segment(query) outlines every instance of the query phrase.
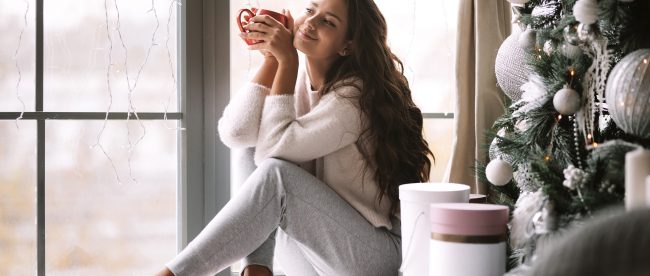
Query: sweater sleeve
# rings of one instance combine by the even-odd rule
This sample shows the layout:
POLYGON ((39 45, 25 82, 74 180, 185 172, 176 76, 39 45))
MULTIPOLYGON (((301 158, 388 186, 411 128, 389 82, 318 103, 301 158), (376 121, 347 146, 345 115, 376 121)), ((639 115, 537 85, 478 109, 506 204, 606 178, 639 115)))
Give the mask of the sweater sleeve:
POLYGON ((242 148, 255 146, 258 136, 261 115, 266 95, 267 95, 270 89, 261 85, 253 83, 249 83, 242 88, 230 101, 218 122, 218 130, 220 138, 225 145, 232 148, 242 148))
MULTIPOLYGON (((267 96, 263 109, 259 134, 255 156, 255 161, 257 165, 267 158, 273 157, 278 158, 296 163, 309 161, 329 154, 336 151, 357 141, 361 131, 360 112, 357 106, 352 99, 340 96, 336 91, 332 91, 321 98, 318 104, 310 111, 304 115, 297 118, 294 109, 294 97, 290 95, 267 96)), ((343 86, 344 92, 356 92, 355 88, 343 86)))

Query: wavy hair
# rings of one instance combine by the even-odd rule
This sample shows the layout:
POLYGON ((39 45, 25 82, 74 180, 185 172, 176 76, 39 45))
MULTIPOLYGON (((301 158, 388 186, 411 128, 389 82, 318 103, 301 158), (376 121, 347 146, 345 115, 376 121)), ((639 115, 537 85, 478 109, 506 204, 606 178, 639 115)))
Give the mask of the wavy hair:
POLYGON ((349 55, 340 57, 325 75, 325 83, 319 93, 325 93, 341 86, 350 85, 345 79, 360 79, 362 83, 358 88, 362 91, 358 99, 363 124, 361 133, 357 146, 366 161, 366 171, 370 165, 374 170, 374 179, 379 188, 379 203, 386 195, 391 201, 390 209, 392 213, 398 209, 398 186, 402 184, 428 181, 432 163, 435 159, 423 135, 423 118, 420 110, 413 102, 408 82, 405 76, 403 63, 390 49, 387 44, 387 27, 385 19, 373 0, 347 0, 348 8, 348 23, 347 37, 351 42, 349 55))

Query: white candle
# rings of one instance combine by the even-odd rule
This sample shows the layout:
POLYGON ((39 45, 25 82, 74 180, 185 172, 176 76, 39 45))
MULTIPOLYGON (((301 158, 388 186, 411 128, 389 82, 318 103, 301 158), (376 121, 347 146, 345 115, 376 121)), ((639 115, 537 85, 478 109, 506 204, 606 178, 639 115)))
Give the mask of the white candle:
POLYGON ((646 205, 646 178, 650 173, 650 150, 638 149, 626 154, 625 169, 625 201, 626 209, 629 210, 639 208, 644 208, 646 205))

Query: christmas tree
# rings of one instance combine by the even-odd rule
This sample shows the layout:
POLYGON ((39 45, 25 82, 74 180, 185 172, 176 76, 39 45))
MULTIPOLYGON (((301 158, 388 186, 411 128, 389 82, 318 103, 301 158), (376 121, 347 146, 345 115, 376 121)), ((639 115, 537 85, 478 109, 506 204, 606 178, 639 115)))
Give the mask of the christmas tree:
POLYGON ((479 168, 478 173, 484 182, 491 183, 488 198, 492 202, 511 206, 510 239, 512 274, 523 271, 532 264, 538 243, 590 218, 598 210, 609 206, 623 203, 625 198, 625 156, 630 151, 650 147, 650 70, 648 64, 650 57, 650 0, 509 0, 513 6, 515 29, 498 50, 495 69, 499 86, 512 101, 506 112, 494 124, 489 151, 490 161, 486 167, 479 168))

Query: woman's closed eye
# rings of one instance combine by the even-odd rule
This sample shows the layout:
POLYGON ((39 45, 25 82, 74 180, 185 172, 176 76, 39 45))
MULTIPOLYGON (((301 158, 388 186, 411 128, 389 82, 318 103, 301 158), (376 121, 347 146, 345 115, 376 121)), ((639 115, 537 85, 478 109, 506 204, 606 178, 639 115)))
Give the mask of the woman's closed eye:
MULTIPOLYGON (((322 21, 324 24, 334 28, 336 25, 330 20, 323 18, 322 21)), ((311 15, 313 15, 315 12, 316 11, 312 8, 305 8, 305 13, 311 15)))
POLYGON ((329 26, 332 27, 336 27, 336 26, 332 21, 325 19, 323 19, 323 23, 324 23, 329 26))

